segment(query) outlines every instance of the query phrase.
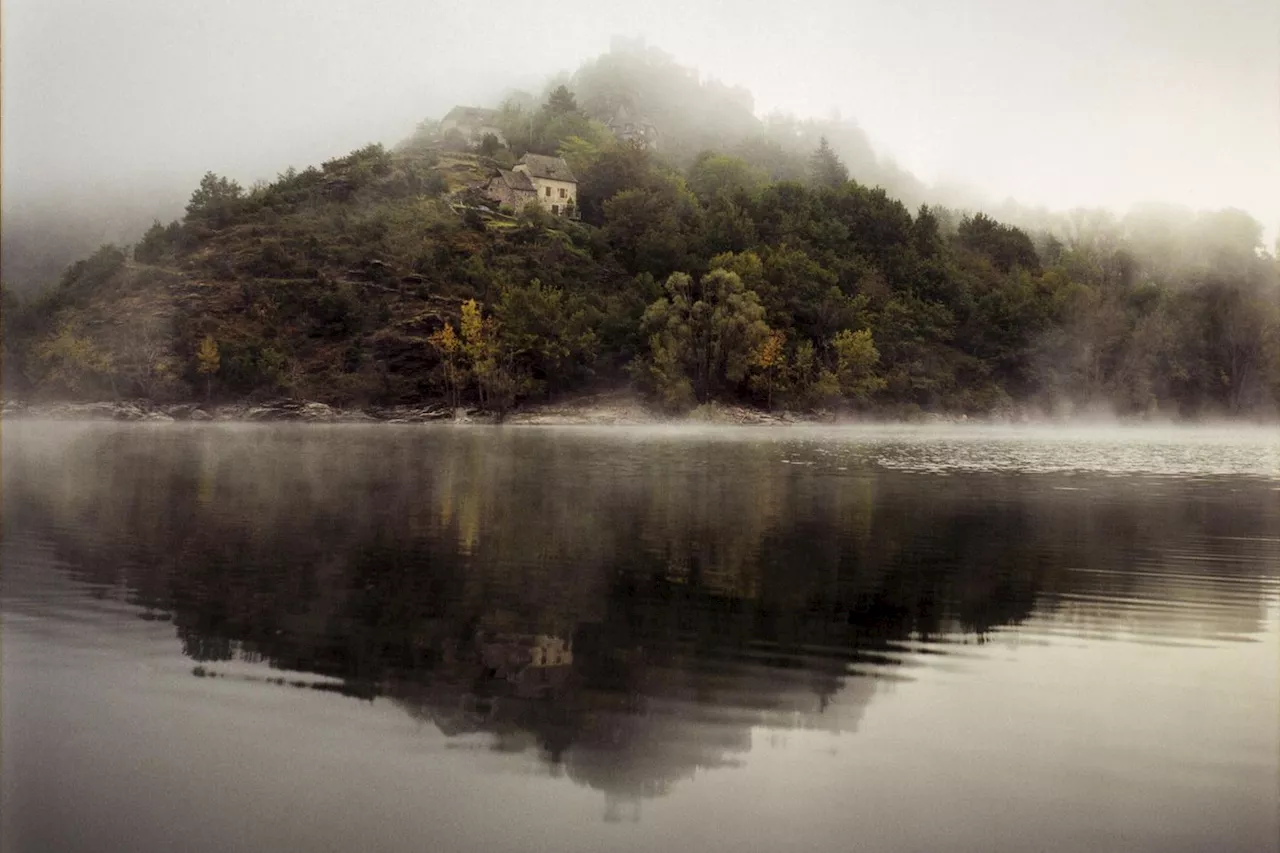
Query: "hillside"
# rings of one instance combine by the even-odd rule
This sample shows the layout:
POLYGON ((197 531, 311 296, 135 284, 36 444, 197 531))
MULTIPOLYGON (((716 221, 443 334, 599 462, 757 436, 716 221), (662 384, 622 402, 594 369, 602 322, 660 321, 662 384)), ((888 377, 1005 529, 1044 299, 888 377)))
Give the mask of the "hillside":
MULTIPOLYGON (((503 411, 520 402, 630 386, 671 412, 715 401, 769 408, 986 413, 1020 406, 1054 414, 1104 408, 1134 415, 1273 414, 1280 394, 1280 277, 1275 259, 1261 250, 1259 225, 1240 212, 1073 222, 1070 229, 1030 234, 985 216, 906 206, 884 190, 852 180, 840 153, 822 137, 802 158, 767 140, 753 146, 686 131, 690 114, 660 107, 663 91, 625 63, 609 62, 530 103, 509 102, 499 111, 504 136, 463 145, 430 122, 392 151, 376 144, 247 190, 210 173, 193 193, 182 221, 152 227, 133 248, 106 246, 69 269, 56 286, 32 301, 4 293, 4 375, 7 398, 235 401, 289 396, 349 407, 443 401, 503 411), (581 222, 537 208, 501 212, 478 192, 489 177, 527 151, 563 156, 577 175, 581 222), (668 122, 657 147, 617 140, 599 119, 622 101, 668 122)), ((711 103, 738 104, 715 127, 746 121, 740 92, 726 95, 695 81, 711 103)))

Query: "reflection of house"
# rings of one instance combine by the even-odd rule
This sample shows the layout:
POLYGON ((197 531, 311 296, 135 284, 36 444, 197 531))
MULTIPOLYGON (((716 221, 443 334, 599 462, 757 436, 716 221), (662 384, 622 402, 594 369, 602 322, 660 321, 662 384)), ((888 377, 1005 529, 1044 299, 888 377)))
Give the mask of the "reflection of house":
POLYGON ((618 140, 637 143, 646 148, 657 148, 658 136, 656 127, 644 117, 633 112, 624 105, 619 107, 614 116, 607 122, 607 126, 618 140))
POLYGON ((502 144, 506 144, 505 138, 497 125, 498 111, 493 109, 462 106, 456 106, 448 112, 441 122, 440 129, 443 134, 456 129, 468 144, 477 144, 488 134, 494 135, 502 144))
POLYGON ((537 198, 542 205, 553 214, 577 217, 577 181, 566 161, 561 158, 534 154, 525 154, 514 167, 513 171, 527 176, 534 186, 537 198))
POLYGON ((537 200, 537 190, 527 173, 498 169, 485 188, 485 195, 501 205, 506 205, 516 210, 520 210, 528 203, 537 200))
MULTIPOLYGON (((481 658, 484 666, 497 676, 512 681, 519 681, 533 670, 537 671, 571 667, 573 663, 572 645, 561 638, 547 635, 517 634, 499 634, 486 638, 481 645, 481 658)), ((543 681, 548 673, 538 671, 539 676, 543 681)))

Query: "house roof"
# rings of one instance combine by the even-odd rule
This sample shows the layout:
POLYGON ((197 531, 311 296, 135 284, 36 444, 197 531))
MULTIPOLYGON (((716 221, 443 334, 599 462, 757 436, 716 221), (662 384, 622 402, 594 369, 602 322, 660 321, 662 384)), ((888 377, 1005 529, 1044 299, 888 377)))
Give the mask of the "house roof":
POLYGON ((497 118, 498 111, 494 109, 458 105, 454 107, 445 115, 444 120, 454 120, 461 123, 488 123, 497 118))
POLYGON ((498 174, 493 180, 502 180, 511 190, 535 192, 536 190, 529 176, 522 172, 517 172, 498 169, 498 174))
POLYGON ((568 165, 562 158, 533 154, 525 154, 516 165, 524 165, 531 177, 577 183, 576 179, 568 165))

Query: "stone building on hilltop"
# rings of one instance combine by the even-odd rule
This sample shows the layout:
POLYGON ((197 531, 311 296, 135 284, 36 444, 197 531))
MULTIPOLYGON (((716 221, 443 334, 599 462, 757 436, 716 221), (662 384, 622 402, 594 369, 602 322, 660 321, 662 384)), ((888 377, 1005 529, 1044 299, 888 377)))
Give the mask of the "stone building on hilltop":
POLYGON ((510 171, 498 169, 486 186, 486 195, 500 204, 506 204, 518 210, 528 202, 535 199, 551 214, 578 219, 577 181, 566 161, 561 158, 534 154, 525 154, 510 171))
POLYGON ((509 207, 518 211, 528 203, 537 200, 537 190, 527 173, 498 169, 485 187, 485 195, 500 205, 509 207))

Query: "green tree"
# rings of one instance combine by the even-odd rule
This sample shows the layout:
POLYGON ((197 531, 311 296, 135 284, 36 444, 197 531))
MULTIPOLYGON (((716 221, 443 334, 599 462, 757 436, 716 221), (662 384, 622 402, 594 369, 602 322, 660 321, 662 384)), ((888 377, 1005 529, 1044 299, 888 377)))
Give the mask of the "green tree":
POLYGON ((605 221, 605 205, 622 191, 638 189, 653 189, 663 182, 664 178, 654 163, 651 153, 636 145, 611 143, 606 147, 602 147, 583 172, 574 174, 579 178, 579 198, 584 220, 595 225, 603 225, 605 221))
POLYGON ((578 105, 574 94, 564 85, 559 85, 549 95, 544 110, 549 116, 558 116, 568 113, 578 113, 578 105))
POLYGON ((789 363, 786 377, 790 404, 805 409, 826 406, 839 398, 839 388, 834 374, 822 366, 812 341, 802 339, 796 346, 789 363))
POLYGON ((649 189, 623 190, 606 203, 604 236, 616 256, 630 273, 647 272, 659 277, 693 265, 692 255, 701 227, 701 211, 690 193, 677 181, 668 181, 649 189))
POLYGON ((36 358, 42 371, 41 381, 74 396, 92 396, 105 386, 110 387, 112 395, 116 396, 113 359, 86 332, 77 320, 64 318, 54 331, 35 347, 36 358))
POLYGON ((837 188, 846 183, 849 179, 848 170, 831 148, 826 137, 822 136, 819 145, 809 159, 809 178, 815 186, 837 188))
POLYGON ((767 182, 767 176, 741 159, 711 152, 703 152, 690 168, 688 175, 689 188, 700 201, 706 204, 719 197, 751 196, 767 182))
POLYGON ((875 371, 880 356, 870 330, 864 329, 859 331, 843 330, 832 339, 832 348, 836 356, 836 366, 835 375, 841 392, 845 397, 861 403, 867 402, 871 394, 883 388, 886 382, 875 371))
POLYGON ((604 125, 594 121, 588 121, 585 133, 568 135, 562 138, 556 153, 566 161, 575 174, 581 181, 605 154, 616 151, 617 141, 604 125))
POLYGON ((216 229, 224 228, 230 224, 241 208, 244 195, 242 187, 236 182, 225 177, 218 176, 212 172, 207 172, 203 177, 198 187, 193 193, 186 207, 188 221, 198 221, 216 229))
POLYGON ((1016 266, 1034 272, 1040 272, 1040 262, 1032 242, 1026 233, 1014 227, 1000 223, 982 213, 966 217, 960 223, 957 238, 958 243, 965 248, 987 256, 998 269, 1006 273, 1016 266))
POLYGON ((596 341, 581 299, 565 295, 561 289, 543 285, 537 278, 524 285, 505 286, 495 310, 503 351, 512 364, 516 376, 529 376, 536 383, 551 388, 563 386, 586 371, 593 359, 596 341))
POLYGON ((716 392, 730 390, 744 380, 754 357, 771 331, 764 321, 764 312, 755 293, 744 288, 741 279, 734 273, 719 268, 708 273, 697 284, 687 273, 673 273, 663 286, 666 294, 650 305, 643 318, 644 326, 650 330, 651 376, 663 398, 674 396, 668 386, 682 386, 681 378, 691 383, 693 395, 700 402, 708 402, 716 392))
POLYGON ((481 140, 477 147, 477 153, 486 157, 494 157, 502 148, 502 144, 496 135, 492 133, 486 133, 481 140))
POLYGON ((181 226, 179 222, 173 221, 167 226, 162 225, 157 219, 134 247, 133 253, 134 259, 140 263, 153 264, 157 263, 178 246, 181 238, 181 226))

